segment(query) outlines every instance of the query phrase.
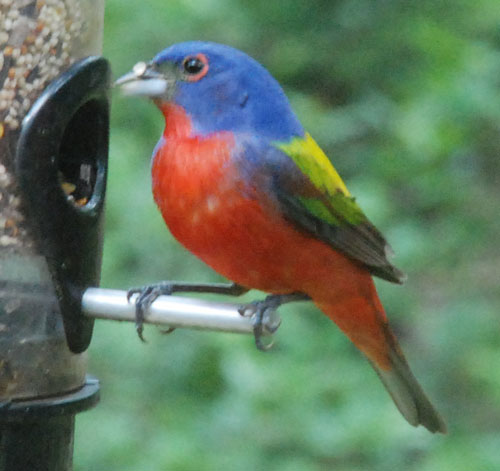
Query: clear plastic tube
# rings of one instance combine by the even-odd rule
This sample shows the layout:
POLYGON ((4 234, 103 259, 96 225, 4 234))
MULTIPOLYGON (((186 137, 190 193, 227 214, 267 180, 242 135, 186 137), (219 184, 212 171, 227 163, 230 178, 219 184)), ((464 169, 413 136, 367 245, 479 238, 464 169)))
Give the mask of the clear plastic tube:
MULTIPOLYGON (((86 364, 85 355, 73 355, 67 348, 57 300, 47 262, 37 246, 16 185, 14 155, 20 127, 23 118, 41 93, 51 82, 76 61, 84 57, 101 54, 104 7, 104 0, 0 0, 0 401, 50 395, 76 389, 84 383, 86 364)), ((36 159, 36 148, 32 157, 36 159)))

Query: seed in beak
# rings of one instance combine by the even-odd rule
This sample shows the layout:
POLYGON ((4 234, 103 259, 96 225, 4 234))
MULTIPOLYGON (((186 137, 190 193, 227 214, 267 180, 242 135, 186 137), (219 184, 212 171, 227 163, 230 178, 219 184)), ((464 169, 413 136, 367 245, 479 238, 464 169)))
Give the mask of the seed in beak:
POLYGON ((147 65, 146 63, 141 61, 135 64, 132 70, 136 76, 136 77, 140 77, 144 75, 147 69, 147 65))

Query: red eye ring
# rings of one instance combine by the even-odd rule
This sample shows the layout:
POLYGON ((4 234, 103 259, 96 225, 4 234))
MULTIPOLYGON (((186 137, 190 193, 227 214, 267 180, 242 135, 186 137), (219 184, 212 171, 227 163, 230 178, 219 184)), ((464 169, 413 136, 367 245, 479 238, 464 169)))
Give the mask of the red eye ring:
POLYGON ((182 63, 184 74, 185 80, 192 82, 197 81, 204 77, 207 73, 209 68, 208 61, 207 57, 203 53, 199 53, 192 56, 187 56, 182 63))

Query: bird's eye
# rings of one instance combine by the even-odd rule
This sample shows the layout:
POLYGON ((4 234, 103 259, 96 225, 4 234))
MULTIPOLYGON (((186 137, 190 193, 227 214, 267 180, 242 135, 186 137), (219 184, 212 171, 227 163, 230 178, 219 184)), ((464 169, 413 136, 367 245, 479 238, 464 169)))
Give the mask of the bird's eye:
POLYGON ((189 81, 196 81, 200 79, 205 76, 208 71, 208 61, 205 55, 201 54, 197 54, 196 56, 189 56, 183 60, 183 68, 186 75, 186 79, 189 81))
POLYGON ((184 69, 188 74, 193 75, 197 74, 202 70, 205 65, 201 60, 195 57, 191 57, 193 58, 188 58, 184 63, 184 69))

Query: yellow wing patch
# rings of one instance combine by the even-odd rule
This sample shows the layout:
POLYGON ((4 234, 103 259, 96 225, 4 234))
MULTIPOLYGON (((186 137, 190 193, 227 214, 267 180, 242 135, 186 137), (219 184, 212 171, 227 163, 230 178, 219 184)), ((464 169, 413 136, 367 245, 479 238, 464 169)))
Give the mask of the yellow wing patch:
POLYGON ((350 196, 348 189, 326 155, 312 137, 307 132, 304 138, 296 137, 292 139, 289 143, 276 143, 277 147, 287 154, 296 164, 304 174, 308 176, 312 183, 319 189, 333 195, 339 191, 345 195, 350 196))

